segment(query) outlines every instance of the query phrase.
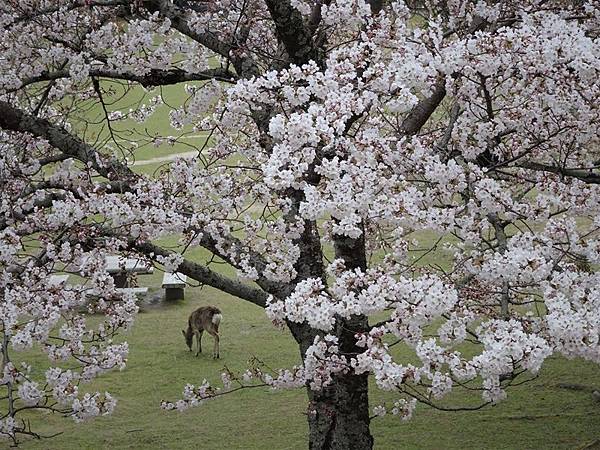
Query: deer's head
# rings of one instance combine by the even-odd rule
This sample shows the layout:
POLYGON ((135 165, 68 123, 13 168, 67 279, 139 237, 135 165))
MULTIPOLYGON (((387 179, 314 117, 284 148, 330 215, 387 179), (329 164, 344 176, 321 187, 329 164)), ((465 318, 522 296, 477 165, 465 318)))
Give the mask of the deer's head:
POLYGON ((192 343, 193 335, 190 329, 188 329, 189 332, 182 330, 182 332, 184 336, 186 344, 191 352, 192 350, 192 343))

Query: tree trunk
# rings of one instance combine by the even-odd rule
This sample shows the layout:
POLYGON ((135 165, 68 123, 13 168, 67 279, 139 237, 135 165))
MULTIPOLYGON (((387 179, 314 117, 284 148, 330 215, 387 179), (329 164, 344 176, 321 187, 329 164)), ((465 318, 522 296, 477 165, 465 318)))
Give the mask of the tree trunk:
MULTIPOLYGON (((307 411, 309 428, 309 450, 369 450, 373 448, 373 438, 370 432, 369 404, 368 395, 368 374, 359 375, 347 374, 334 377, 332 383, 321 391, 313 391, 307 386, 309 402, 307 411)), ((336 330, 340 352, 348 355, 357 351, 354 335, 356 331, 363 328, 367 319, 363 316, 355 316, 348 320, 339 319, 336 330)), ((309 327, 306 323, 300 324, 288 322, 288 326, 298 344, 303 359, 309 346, 313 344, 317 331, 309 327)))
MULTIPOLYGON (((369 450, 373 448, 373 439, 369 427, 368 374, 357 375, 350 373, 335 376, 331 385, 319 392, 308 392, 310 402, 308 410, 309 434, 309 450, 369 450)), ((338 338, 338 346, 340 354, 350 358, 362 351, 357 347, 355 335, 368 329, 368 318, 361 315, 344 319, 340 317, 336 320, 335 334, 338 338)), ((365 238, 364 233, 356 240, 345 236, 334 236, 334 245, 336 257, 344 260, 347 269, 359 268, 365 271, 367 264, 365 246, 365 238)), ((301 343, 301 349, 303 356, 306 350, 301 343)))
MULTIPOLYGON (((348 373, 334 376, 330 385, 320 391, 313 391, 307 386, 309 401, 308 410, 309 450, 371 450, 373 446, 373 438, 370 432, 369 402, 368 395, 368 375, 348 373)), ((311 278, 322 278, 326 285, 318 228, 315 222, 305 221, 303 235, 298 241, 301 250, 301 254, 295 266, 299 276, 289 287, 290 292, 299 280, 311 278)), ((338 316, 333 334, 337 336, 339 352, 349 359, 362 351, 356 344, 355 334, 368 330, 368 320, 366 316, 360 315, 344 319, 338 316)), ((364 233, 358 238, 354 239, 344 236, 334 236, 335 257, 343 259, 347 269, 359 268, 366 271, 367 263, 365 247, 365 238, 364 233)), ((288 326, 300 348, 303 360, 309 347, 313 344, 316 336, 321 333, 311 327, 305 322, 301 324, 288 322, 288 326)), ((294 205, 289 214, 297 214, 298 207, 304 198, 303 193, 297 191, 289 193, 294 205)), ((313 173, 312 184, 318 183, 318 177, 313 173)), ((289 293, 280 293, 281 298, 285 298, 289 293)))
POLYGON ((331 385, 319 392, 314 392, 308 389, 309 403, 308 415, 309 431, 309 450, 371 450, 373 446, 373 439, 369 427, 368 376, 364 374, 358 376, 353 374, 336 377, 331 385))

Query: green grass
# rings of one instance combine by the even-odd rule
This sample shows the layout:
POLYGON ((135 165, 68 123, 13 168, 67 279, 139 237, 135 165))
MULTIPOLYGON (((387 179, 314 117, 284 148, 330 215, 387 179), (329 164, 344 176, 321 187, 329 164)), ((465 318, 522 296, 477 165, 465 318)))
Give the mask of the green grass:
POLYGON ((40 414, 36 421, 48 434, 54 430, 64 430, 65 434, 50 440, 27 443, 23 448, 195 448, 202 438, 204 448, 236 448, 231 439, 241 439, 244 448, 261 448, 269 439, 267 431, 255 425, 261 422, 273 430, 285 430, 294 436, 290 442, 304 442, 303 408, 304 394, 300 391, 285 392, 280 394, 267 391, 247 391, 225 397, 184 413, 161 411, 159 405, 162 399, 178 399, 186 382, 199 383, 205 378, 216 382, 224 365, 233 370, 243 370, 249 358, 259 356, 272 366, 276 367, 296 364, 299 359, 295 344, 288 334, 274 329, 261 309, 208 288, 198 289, 188 288, 186 301, 156 309, 151 308, 140 314, 133 329, 126 338, 132 347, 129 364, 124 372, 107 374, 93 384, 93 389, 110 390, 120 399, 115 416, 92 421, 79 428, 68 419, 40 414), (204 354, 197 358, 187 350, 180 329, 185 327, 189 312, 200 305, 208 303, 221 307, 225 318, 221 330, 223 359, 214 361, 209 355, 213 340, 204 337, 204 354), (298 419, 292 427, 290 416, 298 419), (236 433, 231 433, 231 425, 235 424, 236 433), (229 439, 229 445, 220 446, 229 439), (222 427, 221 432, 216 432, 217 427, 222 427))
MULTIPOLYGON (((225 396, 183 413, 162 411, 159 407, 161 399, 177 400, 185 383, 200 383, 204 378, 216 382, 224 365, 233 370, 243 370, 249 358, 257 356, 274 368, 294 365, 299 359, 297 347, 288 333, 273 328, 261 309, 209 288, 187 288, 185 301, 147 308, 139 315, 133 328, 126 337, 130 344, 130 359, 125 371, 105 374, 91 385, 81 386, 87 390, 108 390, 119 399, 114 416, 101 418, 79 425, 57 415, 36 413, 31 418, 38 431, 44 433, 65 432, 52 439, 24 442, 23 449, 144 449, 148 448, 181 449, 303 449, 307 447, 307 430, 305 418, 306 396, 302 390, 275 392, 263 389, 249 390, 225 396), (196 358, 187 350, 180 330, 185 326, 188 315, 195 307, 211 303, 222 309, 224 318, 221 328, 221 360, 212 360, 209 355, 212 344, 211 337, 204 337, 205 353, 196 358)), ((538 379, 509 391, 509 400, 479 412, 441 412, 419 405, 412 421, 403 422, 392 416, 374 420, 372 430, 378 449, 573 449, 600 438, 600 408, 588 392, 564 390, 557 383, 577 383, 600 387, 600 372, 595 364, 554 357, 547 362, 538 379)), ((394 395, 371 389, 371 405, 394 402, 394 395)), ((140 278, 142 284, 156 287, 160 280, 160 273, 140 278)), ((466 394, 453 394, 452 402, 463 403, 467 400, 466 394)), ((396 356, 409 359, 410 355, 400 348, 396 356)), ((36 361, 43 362, 42 356, 35 356, 36 361)), ((38 375, 43 371, 35 364, 38 375)))
MULTIPOLYGON (((98 99, 88 100, 78 105, 84 113, 78 116, 71 116, 71 122, 75 130, 88 142, 100 147, 104 147, 105 151, 111 151, 118 157, 132 159, 132 153, 137 161, 179 153, 197 150, 205 144, 208 133, 193 130, 193 124, 186 125, 180 130, 173 128, 170 124, 169 115, 171 111, 189 102, 190 96, 185 90, 183 84, 167 86, 146 90, 139 86, 130 86, 122 82, 103 80, 102 87, 104 94, 103 98, 108 112, 119 111, 127 114, 130 109, 136 109, 141 105, 148 104, 153 97, 160 97, 163 101, 142 124, 129 117, 111 121, 110 130, 107 125, 105 112, 98 99), (166 143, 156 146, 151 142, 153 137, 166 137, 173 136, 179 139, 172 145, 166 143)), ((188 85, 202 86, 203 82, 189 82, 188 85)))

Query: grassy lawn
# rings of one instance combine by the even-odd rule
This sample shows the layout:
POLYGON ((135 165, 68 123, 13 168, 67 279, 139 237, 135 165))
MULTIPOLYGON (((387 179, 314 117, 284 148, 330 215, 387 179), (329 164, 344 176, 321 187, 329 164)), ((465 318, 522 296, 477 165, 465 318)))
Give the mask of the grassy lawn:
MULTIPOLYGON (((101 84, 105 92, 104 99, 108 113, 118 111, 127 115, 131 109, 135 110, 141 105, 149 105, 153 98, 160 98, 161 102, 143 122, 138 122, 130 116, 111 121, 110 130, 106 122, 106 114, 98 99, 82 103, 83 115, 71 116, 71 122, 80 135, 84 137, 86 141, 119 157, 138 161, 167 156, 174 153, 190 152, 201 148, 206 142, 207 132, 194 130, 193 124, 187 124, 180 129, 172 128, 169 119, 171 111, 189 103, 191 95, 186 92, 183 85, 164 86, 146 90, 139 86, 129 86, 125 83, 105 80, 101 84), (152 138, 161 138, 162 143, 155 145, 152 138), (165 138, 170 136, 176 139, 169 144, 165 138)), ((190 86, 200 87, 203 82, 188 82, 190 86)))
MULTIPOLYGON (((183 413, 162 411, 159 407, 161 400, 178 400, 186 383, 200 384, 204 378, 218 383, 223 366, 235 371, 243 371, 251 357, 257 357, 273 368, 288 367, 299 362, 298 349, 288 333, 274 328, 261 309, 210 288, 188 287, 185 301, 164 304, 160 301, 162 272, 157 271, 152 275, 139 277, 140 285, 151 287, 149 298, 158 300, 144 307, 130 332, 124 337, 130 344, 130 358, 126 370, 103 375, 91 385, 80 386, 84 391, 107 390, 119 400, 114 415, 77 425, 70 419, 42 412, 31 415, 33 427, 41 434, 64 433, 51 439, 25 442, 22 447, 26 449, 227 449, 307 449, 306 396, 303 390, 275 392, 264 389, 247 390, 223 397, 183 413), (206 303, 222 308, 224 318, 221 328, 221 360, 210 359, 212 338, 204 336, 204 354, 197 358, 187 350, 180 329, 185 328, 189 312, 206 303)), ((512 388, 506 401, 478 412, 442 412, 419 405, 412 420, 405 423, 391 415, 373 420, 372 429, 377 449, 580 449, 600 438, 600 406, 588 391, 574 391, 559 387, 560 383, 580 384, 600 389, 600 371, 597 365, 579 360, 570 361, 554 356, 546 362, 539 377, 528 384, 512 388)), ((448 255, 439 247, 436 251, 422 255, 419 265, 434 264, 449 265, 448 255)), ((389 406, 397 399, 394 395, 372 388, 371 407, 385 402, 389 406)), ((22 355, 38 371, 32 375, 40 378, 47 362, 42 354, 22 355)), ((446 404, 462 405, 476 403, 473 397, 461 392, 451 395, 446 404)), ((397 345, 394 350, 397 361, 414 362, 414 354, 397 345)), ((185 256, 203 263, 208 257, 207 252, 193 247, 185 256)), ((436 234, 423 231, 414 235, 423 243, 436 242, 436 234)), ((137 171, 151 174, 166 164, 158 163, 133 168, 137 171)), ((176 247, 176 236, 159 242, 167 247, 176 247)), ((233 276, 232 270, 221 267, 228 275, 233 276)))
MULTIPOLYGON (((177 400, 186 382, 201 383, 203 378, 218 382, 220 369, 226 366, 233 370, 243 370, 249 358, 257 356, 274 369, 298 363, 298 350, 288 333, 273 328, 261 309, 209 288, 187 288, 185 301, 146 306, 126 338, 130 344, 130 360, 125 371, 106 374, 84 389, 108 390, 119 399, 115 415, 79 425, 55 415, 38 413, 31 417, 42 433, 64 431, 62 435, 48 440, 24 442, 23 448, 38 449, 162 448, 167 449, 303 449, 307 446, 305 414, 306 398, 302 390, 275 392, 263 389, 248 390, 223 397, 182 413, 162 411, 159 407, 161 399, 177 400), (224 317, 221 328, 221 360, 212 360, 209 354, 213 344, 210 337, 204 337, 204 353, 197 358, 187 350, 180 330, 186 325, 187 316, 195 307, 212 303, 222 309, 224 317)), ((528 384, 513 388, 505 402, 479 412, 441 412, 419 405, 412 421, 402 422, 392 416, 374 420, 372 427, 377 449, 576 449, 600 438, 600 407, 588 392, 568 390, 558 387, 558 383, 576 383, 600 387, 600 372, 595 364, 552 357, 544 367, 539 378, 528 384)), ((159 297, 160 272, 140 278, 141 284, 155 286, 150 296, 159 297)), ((392 403, 395 396, 372 389, 371 404, 392 403)), ((463 394, 455 394, 451 401, 463 403, 469 399, 463 394)), ((399 348, 399 358, 406 351, 399 348)), ((413 358, 406 352, 405 359, 413 358)))

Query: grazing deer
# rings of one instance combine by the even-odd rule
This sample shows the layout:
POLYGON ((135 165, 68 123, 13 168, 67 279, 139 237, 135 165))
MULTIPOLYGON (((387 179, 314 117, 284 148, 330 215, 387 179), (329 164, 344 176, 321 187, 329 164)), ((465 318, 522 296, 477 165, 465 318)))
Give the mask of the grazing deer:
POLYGON ((222 316, 221 312, 218 308, 211 306, 203 306, 192 312, 188 320, 188 326, 187 331, 182 330, 187 345, 192 352, 193 340, 194 335, 196 336, 198 349, 195 356, 198 356, 201 352, 201 340, 203 332, 206 331, 213 336, 215 341, 214 343, 213 358, 219 358, 219 338, 218 329, 222 316))

